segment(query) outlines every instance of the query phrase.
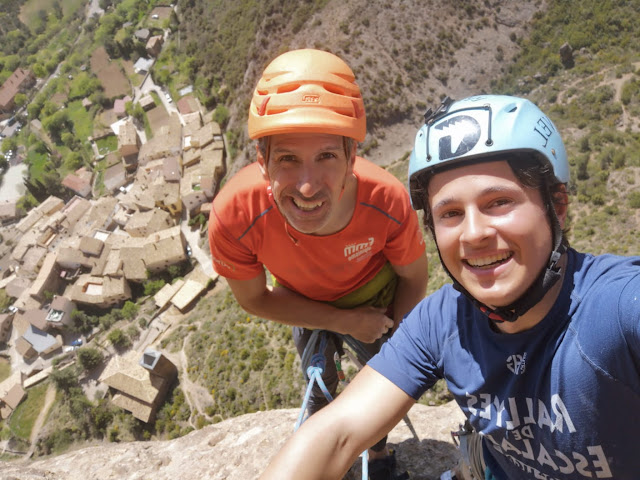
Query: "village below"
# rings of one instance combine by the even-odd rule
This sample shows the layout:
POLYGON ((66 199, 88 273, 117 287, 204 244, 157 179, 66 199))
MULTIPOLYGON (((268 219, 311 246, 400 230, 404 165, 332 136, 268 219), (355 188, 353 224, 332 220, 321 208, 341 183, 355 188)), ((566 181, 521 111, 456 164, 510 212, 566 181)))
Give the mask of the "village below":
MULTIPOLYGON (((100 109, 95 129, 87 139, 93 161, 67 174, 60 182, 65 195, 49 195, 27 212, 20 208, 19 195, 26 192, 21 180, 0 189, 0 278, 0 286, 6 306, 0 317, 0 358, 9 373, 0 384, 0 417, 8 421, 34 387, 46 383, 45 401, 27 440, 11 435, 3 440, 3 452, 30 456, 35 449, 39 431, 54 400, 56 387, 66 382, 63 372, 57 382, 45 382, 53 374, 81 366, 79 382, 88 398, 97 399, 109 396, 110 402, 144 423, 154 423, 158 408, 178 378, 177 364, 156 347, 159 339, 215 285, 217 276, 212 269, 205 228, 212 200, 226 171, 224 142, 220 126, 186 86, 174 104, 171 93, 156 86, 148 73, 170 31, 144 28, 135 31, 135 41, 144 43, 146 54, 132 66, 136 74, 128 77, 100 46, 83 67, 92 71, 105 87, 105 95, 115 99, 112 108, 100 109), (5 187, 13 190, 2 196, 5 187)), ((41 122, 16 112, 15 97, 33 98, 48 80, 36 79, 32 71, 17 68, 0 89, 3 137, 17 135, 24 128, 46 146, 47 163, 60 156, 55 140, 41 122)), ((28 152, 21 144, 8 156, 8 170, 21 169, 28 152)), ((160 6, 148 12, 151 23, 168 19, 174 7, 160 6)), ((76 102, 88 112, 94 104, 87 96, 76 102)), ((38 190, 26 181, 27 189, 38 190)))

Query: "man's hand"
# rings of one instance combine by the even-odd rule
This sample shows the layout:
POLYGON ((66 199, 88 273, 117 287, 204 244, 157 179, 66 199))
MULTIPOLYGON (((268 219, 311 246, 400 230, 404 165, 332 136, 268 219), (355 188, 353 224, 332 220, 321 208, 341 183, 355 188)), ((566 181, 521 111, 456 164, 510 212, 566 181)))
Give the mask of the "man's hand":
POLYGON ((267 287, 265 274, 263 273, 252 280, 237 280, 227 279, 236 299, 245 311, 263 318, 277 321, 284 324, 312 329, 323 329, 349 335, 364 343, 372 343, 394 327, 394 321, 385 315, 386 308, 377 308, 369 306, 358 307, 351 309, 339 309, 326 303, 314 301, 302 296, 283 287, 279 287, 274 289, 267 287))
POLYGON ((343 332, 364 343, 372 343, 380 338, 394 326, 394 321, 385 315, 386 308, 377 308, 369 306, 364 306, 347 310, 343 310, 345 317, 343 332))

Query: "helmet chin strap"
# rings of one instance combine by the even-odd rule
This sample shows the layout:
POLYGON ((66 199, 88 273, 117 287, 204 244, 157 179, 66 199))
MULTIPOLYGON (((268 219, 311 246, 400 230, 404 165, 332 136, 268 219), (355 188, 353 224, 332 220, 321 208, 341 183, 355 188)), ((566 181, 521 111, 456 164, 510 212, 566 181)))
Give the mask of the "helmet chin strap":
POLYGON ((562 277, 562 270, 558 263, 568 248, 562 243, 563 232, 552 204, 548 203, 550 210, 554 246, 548 263, 523 295, 509 305, 492 308, 475 299, 451 274, 440 257, 443 267, 453 282, 453 287, 472 301, 476 307, 490 319, 497 323, 514 322, 542 300, 549 291, 562 277))
POLYGON ((453 287, 469 298, 478 308, 483 313, 490 319, 497 323, 508 322, 514 322, 542 300, 548 292, 562 277, 562 270, 558 263, 563 254, 566 252, 566 247, 560 243, 552 252, 548 265, 543 269, 535 280, 525 293, 514 302, 509 305, 495 308, 492 308, 480 302, 476 299, 459 283, 453 279, 453 287))

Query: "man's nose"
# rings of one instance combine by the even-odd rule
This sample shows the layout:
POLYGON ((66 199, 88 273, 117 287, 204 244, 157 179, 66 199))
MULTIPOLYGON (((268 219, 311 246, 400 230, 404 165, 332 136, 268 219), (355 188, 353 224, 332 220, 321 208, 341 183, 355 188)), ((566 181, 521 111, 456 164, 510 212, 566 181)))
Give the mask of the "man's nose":
POLYGON ((303 165, 300 170, 298 182, 298 190, 304 197, 311 197, 319 191, 321 182, 319 172, 313 166, 303 165))
POLYGON ((462 227, 461 240, 462 242, 471 244, 479 242, 491 236, 494 230, 488 217, 477 210, 471 209, 466 211, 462 227))

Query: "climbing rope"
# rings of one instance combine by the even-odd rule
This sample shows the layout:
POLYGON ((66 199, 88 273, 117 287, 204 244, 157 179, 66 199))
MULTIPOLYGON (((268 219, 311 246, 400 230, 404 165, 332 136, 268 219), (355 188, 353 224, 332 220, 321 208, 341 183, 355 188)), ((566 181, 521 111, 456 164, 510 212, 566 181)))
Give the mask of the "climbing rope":
MULTIPOLYGON (((322 378, 322 374, 326 365, 324 352, 326 348, 328 333, 322 330, 314 330, 311 335, 301 357, 301 361, 303 372, 308 383, 298 419, 293 430, 296 431, 308 417, 307 413, 309 400, 313 389, 314 383, 317 383, 319 387, 329 402, 334 399, 328 390, 322 378), (320 337, 317 353, 313 353, 318 342, 318 337, 320 337), (310 366, 305 368, 305 364, 310 366)), ((362 454, 362 480, 368 480, 368 452, 366 449, 362 454)), ((367 351, 365 359, 370 357, 367 351)), ((358 342, 350 337, 354 342, 358 342)), ((361 350, 366 352, 361 346, 361 350)))

